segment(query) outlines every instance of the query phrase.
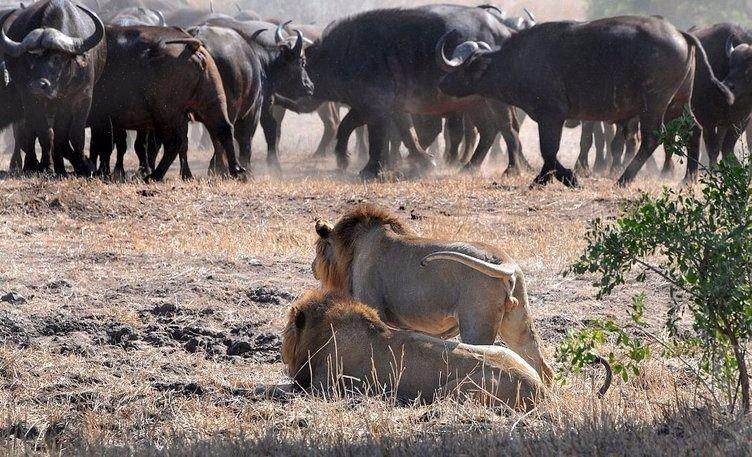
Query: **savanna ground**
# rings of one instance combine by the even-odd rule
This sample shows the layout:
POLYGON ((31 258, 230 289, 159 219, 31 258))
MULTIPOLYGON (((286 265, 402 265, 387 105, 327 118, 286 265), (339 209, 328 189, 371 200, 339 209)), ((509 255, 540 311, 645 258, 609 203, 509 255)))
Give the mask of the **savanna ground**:
MULTIPOLYGON (((399 406, 377 399, 324 399, 299 397, 285 404, 253 398, 254 386, 286 381, 279 354, 281 330, 291 301, 317 284, 310 271, 316 217, 335 218, 355 202, 370 201, 398 213, 423 235, 460 240, 479 240, 508 249, 526 272, 536 323, 550 357, 567 331, 597 317, 622 316, 636 288, 627 287, 606 300, 596 300, 591 278, 561 275, 583 249, 587 222, 594 217, 611 217, 642 191, 657 192, 666 181, 642 176, 631 189, 617 189, 610 178, 588 178, 574 191, 557 184, 542 190, 529 190, 530 174, 514 179, 501 178, 505 159, 493 158, 480 176, 464 176, 443 168, 425 178, 366 183, 356 180, 354 165, 346 178, 333 173, 334 160, 313 161, 309 157, 319 137, 319 124, 312 116, 287 118, 282 147, 283 177, 266 175, 262 142, 256 139, 255 180, 245 183, 204 177, 208 152, 190 151, 196 181, 182 183, 174 173, 162 184, 115 184, 94 180, 1 179, 0 184, 0 366, 0 451, 4 454, 160 455, 339 454, 485 454, 506 452, 527 455, 578 454, 611 455, 697 454, 740 455, 752 452, 752 425, 749 420, 726 417, 704 406, 693 381, 677 361, 655 358, 629 383, 616 382, 604 400, 594 399, 594 387, 602 381, 598 369, 567 378, 532 415, 525 417, 445 400, 430 406, 399 406)), ((666 299, 664 282, 652 276, 646 286, 649 318, 658 321, 666 299)), ((535 126, 528 121, 523 128, 526 155, 538 166, 535 126)), ((562 148, 564 162, 574 164, 580 131, 568 131, 562 148)), ((0 156, 0 169, 7 169, 8 155, 0 156)))

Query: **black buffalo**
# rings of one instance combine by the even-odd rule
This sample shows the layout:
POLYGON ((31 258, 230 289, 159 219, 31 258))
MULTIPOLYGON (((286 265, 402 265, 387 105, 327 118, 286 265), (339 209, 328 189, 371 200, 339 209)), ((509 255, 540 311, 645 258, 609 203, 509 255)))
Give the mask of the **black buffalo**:
MULTIPOLYGON (((264 22, 242 22, 234 20, 222 20, 216 19, 206 23, 211 26, 231 29, 245 39, 253 56, 249 64, 254 65, 259 73, 258 77, 261 84, 262 98, 260 122, 266 138, 268 148, 267 163, 272 170, 280 171, 280 167, 277 148, 279 133, 278 129, 279 125, 272 112, 275 94, 291 99, 312 95, 314 86, 306 70, 306 61, 303 50, 305 41, 299 31, 295 33, 294 38, 285 36, 283 32, 284 24, 276 25, 264 22)), ((229 61, 235 58, 228 53, 239 51, 222 46, 221 41, 215 40, 210 47, 223 60, 229 61)), ((243 166, 249 166, 251 157, 251 151, 250 147, 241 150, 240 160, 243 166)), ((228 69, 223 75, 226 87, 235 83, 229 76, 237 71, 228 69)))
POLYGON ((213 59, 200 41, 180 30, 161 27, 140 26, 124 27, 112 25, 107 27, 108 65, 94 92, 95 101, 90 118, 92 129, 92 157, 108 162, 112 149, 112 129, 153 130, 164 147, 164 156, 150 177, 154 180, 161 180, 176 157, 180 155, 182 178, 190 178, 186 161, 188 115, 204 123, 215 145, 220 145, 226 154, 230 173, 235 177, 244 170, 238 166, 233 141, 233 128, 227 112, 227 101, 219 72, 213 59))
MULTIPOLYGON (((640 150, 618 182, 623 185, 631 181, 658 145, 656 134, 664 120, 679 115, 690 101, 694 76, 696 52, 703 64, 709 67, 703 47, 695 37, 679 31, 667 21, 654 17, 636 17, 627 16, 587 22, 553 22, 541 24, 515 34, 498 51, 488 51, 475 40, 459 45, 470 50, 465 55, 447 59, 444 51, 448 40, 457 35, 451 32, 437 41, 436 58, 450 72, 441 82, 441 90, 450 96, 467 96, 478 94, 519 106, 538 123, 541 149, 545 165, 534 182, 544 185, 554 176, 567 185, 577 185, 575 175, 558 161, 557 156, 564 122, 568 119, 620 122, 639 117, 642 140, 640 150)), ((712 77, 714 86, 730 104, 732 96, 718 80, 712 77)))
POLYGON ((700 137, 702 133, 711 164, 716 164, 720 151, 726 156, 733 156, 735 145, 748 124, 752 110, 752 50, 752 34, 736 25, 725 23, 716 25, 694 32, 706 50, 712 69, 712 73, 702 66, 697 68, 692 103, 692 111, 700 127, 694 129, 690 142, 686 181, 694 180, 697 174, 700 137), (725 79, 724 84, 731 90, 735 97, 733 105, 729 106, 715 88, 713 73, 725 79))
POLYGON ((56 173, 65 174, 64 157, 70 160, 77 174, 90 175, 93 168, 83 154, 85 143, 85 127, 91 105, 93 88, 103 71, 106 60, 106 48, 102 42, 105 34, 103 22, 90 10, 67 0, 48 0, 36 3, 25 9, 6 14, 0 21, 0 49, 4 55, 10 78, 20 94, 24 109, 25 121, 24 125, 27 156, 27 168, 33 168, 36 157, 34 153, 34 140, 38 137, 42 150, 42 161, 39 169, 49 169, 51 155, 56 173), (16 16, 6 34, 4 27, 11 14, 16 16))
MULTIPOLYGON (((459 31, 452 44, 470 40, 482 41, 495 46, 511 36, 510 30, 483 9, 448 5, 438 5, 424 8, 373 10, 336 22, 327 28, 321 38, 307 49, 308 71, 316 87, 316 98, 344 103, 352 108, 341 124, 348 130, 366 123, 369 134, 369 160, 360 175, 367 178, 375 177, 383 167, 382 155, 387 145, 389 128, 395 120, 395 113, 403 113, 439 115, 464 109, 477 102, 479 97, 455 98, 444 95, 437 89, 442 73, 433 56, 436 40, 449 31, 455 29, 459 31)), ((348 164, 346 148, 338 148, 338 166, 344 170, 348 164)), ((424 153, 414 156, 423 164, 431 163, 431 158, 424 153)))

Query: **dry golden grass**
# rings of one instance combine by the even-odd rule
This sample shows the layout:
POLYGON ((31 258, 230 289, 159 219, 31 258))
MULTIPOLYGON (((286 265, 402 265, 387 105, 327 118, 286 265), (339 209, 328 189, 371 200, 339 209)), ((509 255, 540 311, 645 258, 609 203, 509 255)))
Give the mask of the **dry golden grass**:
MULTIPOLYGON (((716 454, 749 454, 752 435, 750 420, 723 417, 704 407, 688 375, 673 361, 651 360, 641 375, 628 383, 617 382, 604 400, 593 399, 594 386, 600 382, 598 370, 569 378, 530 417, 492 412, 471 404, 460 405, 447 400, 431 406, 399 406, 371 398, 330 400, 302 397, 285 404, 254 399, 250 393, 256 384, 281 382, 286 378, 278 358, 279 335, 290 300, 317 284, 310 274, 314 238, 313 221, 320 216, 334 219, 350 204, 368 199, 398 213, 424 235, 461 240, 477 240, 507 248, 527 273, 536 321, 550 356, 566 330, 594 317, 621 316, 633 290, 622 290, 605 301, 598 301, 587 277, 563 277, 561 273, 581 252, 588 219, 612 216, 642 191, 657 192, 664 182, 644 177, 631 189, 616 189, 611 179, 586 179, 581 189, 571 190, 555 184, 543 190, 528 190, 531 175, 509 180, 499 177, 503 166, 493 160, 481 176, 461 176, 447 169, 422 179, 367 183, 332 174, 333 161, 312 162, 307 158, 317 139, 318 126, 310 117, 290 118, 283 146, 283 180, 265 176, 262 157, 256 154, 257 179, 247 183, 202 178, 185 184, 172 177, 161 184, 114 184, 93 180, 0 179, 0 293, 14 291, 25 297, 25 302, 0 302, 0 452, 7 454, 159 455, 340 454, 485 454, 506 452, 529 455, 716 454)), ((652 319, 659 318, 664 298, 662 281, 652 277, 647 285, 652 319)), ((569 165, 575 158, 577 133, 568 131, 562 155, 569 165)), ((525 125, 526 154, 534 160, 537 149, 532 125, 525 125)), ((205 170, 207 153, 192 153, 194 173, 205 170)))

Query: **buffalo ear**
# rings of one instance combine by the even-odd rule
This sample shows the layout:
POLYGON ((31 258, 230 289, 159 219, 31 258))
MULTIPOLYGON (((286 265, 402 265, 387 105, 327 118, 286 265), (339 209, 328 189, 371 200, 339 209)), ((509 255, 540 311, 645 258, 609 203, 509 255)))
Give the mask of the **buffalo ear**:
POLYGON ((305 325, 306 317, 304 311, 299 311, 296 313, 295 320, 295 325, 297 329, 301 330, 303 329, 305 325))
POLYGON ((316 231, 319 236, 320 237, 325 239, 329 237, 333 228, 332 223, 325 221, 319 220, 316 221, 316 231))

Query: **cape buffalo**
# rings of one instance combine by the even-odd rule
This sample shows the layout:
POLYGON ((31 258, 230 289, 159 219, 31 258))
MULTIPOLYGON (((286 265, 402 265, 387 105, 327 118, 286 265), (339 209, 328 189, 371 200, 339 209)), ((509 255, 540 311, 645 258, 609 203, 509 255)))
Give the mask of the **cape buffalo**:
POLYGON ((712 69, 712 73, 702 66, 697 68, 692 101, 692 111, 702 129, 695 127, 690 140, 686 180, 691 181, 696 178, 699 154, 699 145, 701 134, 705 143, 711 166, 717 163, 719 152, 727 156, 733 156, 735 146, 749 121, 752 110, 752 80, 749 76, 752 72, 752 34, 734 24, 722 23, 692 33, 700 40, 707 53, 712 69), (712 78, 713 73, 719 77, 725 77, 724 84, 731 90, 735 97, 734 105, 729 106, 715 88, 712 78))
POLYGON ((101 155, 101 160, 108 161, 112 148, 110 129, 153 129, 164 146, 164 155, 150 178, 158 181, 162 179, 177 155, 181 156, 182 178, 191 178, 184 173, 188 169, 186 162, 188 114, 204 123, 215 145, 221 145, 227 156, 230 173, 235 177, 244 171, 237 163, 233 141, 233 128, 228 115, 225 94, 220 75, 213 59, 201 42, 183 31, 171 28, 143 26, 124 27, 112 25, 107 27, 108 64, 102 77, 95 88, 94 97, 96 101, 91 113, 93 155, 101 155))
MULTIPOLYGON (((482 9, 449 5, 435 5, 423 8, 374 10, 343 19, 328 26, 321 38, 307 49, 308 71, 316 87, 316 98, 344 103, 352 108, 343 121, 347 120, 349 129, 366 124, 369 132, 369 160, 360 176, 371 178, 377 176, 382 167, 382 154, 385 150, 390 123, 394 121, 393 112, 441 115, 463 109, 478 101, 478 97, 456 98, 444 95, 437 89, 442 73, 432 55, 436 41, 448 31, 455 29, 460 32, 452 39, 455 45, 468 40, 484 41, 494 47, 512 35, 508 28, 482 9)), ((344 170, 348 164, 346 149, 338 148, 338 166, 344 170)), ((425 165, 431 163, 431 158, 424 153, 415 156, 425 165)))
MULTIPOLYGON (((312 95, 314 87, 305 68, 306 62, 303 50, 303 35, 297 31, 293 39, 288 39, 283 32, 284 24, 275 25, 263 22, 243 22, 232 20, 212 20, 206 24, 231 29, 244 38, 252 51, 254 57, 251 63, 257 67, 261 84, 262 98, 260 121, 266 137, 268 146, 267 165, 276 171, 280 170, 277 147, 278 123, 274 118, 271 109, 275 94, 294 99, 300 97, 312 95)), ((243 166, 249 166, 251 157, 250 144, 248 148, 241 149, 240 161, 243 166)), ((212 48, 219 52, 226 52, 220 41, 216 41, 212 48)), ((223 80, 231 85, 232 80, 223 76, 223 80)), ((233 59, 229 55, 224 58, 233 59)))
MULTIPOLYGON (((457 48, 466 49, 459 55, 456 49, 452 58, 446 58, 445 49, 451 40, 456 40, 457 32, 449 32, 436 42, 436 59, 448 73, 439 86, 447 95, 460 97, 478 94, 519 106, 538 123, 544 166, 534 183, 545 184, 554 176, 564 184, 572 186, 578 184, 575 175, 558 161, 557 156, 564 122, 568 119, 620 122, 639 116, 642 139, 640 151, 618 182, 622 185, 629 183, 659 144, 655 134, 666 117, 676 117, 690 101, 695 67, 695 51, 705 67, 709 67, 704 49, 695 37, 679 31, 668 22, 656 17, 623 16, 587 22, 552 22, 541 24, 515 34, 496 51, 490 51, 477 40, 463 42, 457 48)), ((726 103, 731 103, 732 96, 709 69, 713 84, 725 97, 726 103)))
POLYGON ((63 156, 70 160, 77 174, 91 175, 92 166, 83 154, 85 139, 85 126, 91 104, 93 87, 102 74, 106 59, 106 48, 102 43, 105 31, 103 23, 93 12, 68 0, 45 0, 13 13, 7 13, 0 21, 0 49, 5 57, 9 75, 19 92, 24 107, 25 119, 27 162, 30 168, 36 160, 33 146, 35 138, 39 139, 42 149, 41 169, 49 169, 50 155, 53 155, 55 172, 61 175, 65 174, 63 156), (6 35, 4 27, 11 14, 16 16, 6 35))

